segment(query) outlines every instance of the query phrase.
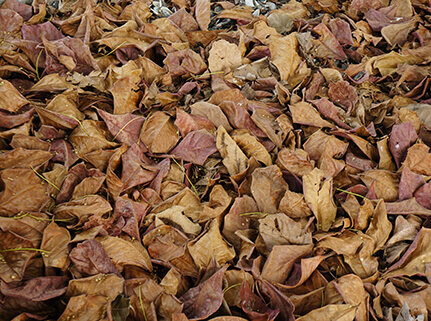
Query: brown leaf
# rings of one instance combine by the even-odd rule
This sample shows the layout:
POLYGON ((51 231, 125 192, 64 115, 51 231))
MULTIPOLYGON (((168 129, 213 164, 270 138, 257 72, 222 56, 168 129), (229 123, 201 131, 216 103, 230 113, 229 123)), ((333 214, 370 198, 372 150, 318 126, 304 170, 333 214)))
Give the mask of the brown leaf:
POLYGON ((236 198, 233 204, 230 209, 229 213, 224 216, 223 232, 223 236, 236 247, 239 247, 240 239, 236 233, 237 231, 249 229, 250 225, 250 219, 245 215, 240 215, 243 214, 257 212, 258 210, 256 203, 253 198, 245 194, 244 196, 236 198))
POLYGON ((11 83, 6 80, 0 79, 0 108, 12 113, 16 113, 19 109, 30 102, 21 95, 21 94, 11 83))
POLYGON ((114 273, 119 274, 115 266, 109 258, 106 253, 102 245, 98 241, 94 240, 87 240, 79 244, 71 251, 69 256, 76 269, 81 273, 85 275, 93 275, 101 273, 105 274, 114 273))
POLYGON ((303 176, 304 192, 304 196, 305 200, 313 212, 317 219, 317 225, 319 230, 328 231, 335 219, 337 210, 332 197, 332 179, 326 179, 320 188, 323 172, 316 168, 309 173, 303 176))
POLYGON ((122 162, 122 166, 121 179, 124 185, 122 187, 122 192, 136 186, 147 183, 151 181, 155 178, 157 174, 154 168, 149 167, 149 161, 145 155, 146 148, 141 145, 133 144, 125 153, 121 155, 122 162))
POLYGON ((269 167, 272 163, 271 156, 262 144, 253 136, 247 130, 244 129, 240 130, 236 130, 231 133, 231 136, 236 143, 245 153, 249 158, 253 157, 257 160, 263 163, 269 167))
POLYGON ((399 184, 399 188, 398 192, 400 201, 405 200, 412 198, 414 193, 418 188, 424 184, 425 184, 425 181, 422 175, 417 174, 411 171, 408 167, 404 167, 401 173, 401 176, 399 184))
POLYGON ((428 209, 431 209, 431 184, 429 183, 423 185, 414 193, 415 198, 420 205, 428 209))
POLYGON ((414 128, 411 122, 403 123, 399 125, 393 125, 391 135, 389 141, 389 148, 394 159, 398 167, 400 167, 402 161, 404 161, 407 151, 411 145, 415 142, 418 137, 414 128))
POLYGON ((265 320, 272 321, 276 318, 279 313, 279 309, 275 310, 269 308, 265 303, 261 297, 253 293, 250 286, 247 282, 243 282, 240 291, 241 307, 246 314, 247 314, 250 319, 255 320, 265 320))
POLYGON ((42 244, 41 242, 40 248, 50 253, 47 255, 43 256, 44 263, 46 267, 55 267, 60 269, 65 270, 69 263, 68 254, 69 254, 68 245, 71 240, 70 232, 65 228, 58 226, 55 222, 51 222, 45 229, 43 233, 42 244))
POLYGON ((206 129, 209 133, 213 133, 216 130, 213 124, 205 117, 186 113, 186 112, 178 108, 176 114, 176 119, 174 123, 179 130, 182 136, 185 137, 188 133, 202 129, 206 129))
POLYGON ((35 252, 30 250, 13 250, 19 248, 30 248, 34 245, 30 242, 16 235, 12 232, 4 232, 0 229, 0 236, 2 241, 0 244, 0 256, 2 263, 0 266, 0 278, 5 282, 9 283, 14 281, 18 281, 22 280, 23 276, 31 258, 35 256, 35 252), (4 251, 6 250, 10 250, 12 251, 4 251))
POLYGON ((102 320, 104 319, 107 307, 107 301, 105 296, 93 295, 81 295, 70 298, 65 310, 59 318, 59 320, 67 320, 67 318, 72 318, 73 315, 77 321, 92 320, 102 320))
POLYGON ((429 153, 429 147, 424 144, 420 143, 416 143, 408 149, 407 155, 402 167, 406 167, 410 168, 413 172, 424 175, 431 176, 431 153, 429 153))
POLYGON ((279 207, 279 211, 280 211, 292 218, 298 218, 307 217, 313 214, 304 199, 304 195, 299 193, 295 193, 287 189, 283 197, 280 202, 279 207))
POLYGON ((252 174, 252 180, 250 189, 260 211, 266 213, 276 213, 281 199, 288 187, 287 183, 284 181, 281 170, 275 165, 274 165, 263 168, 256 168, 252 174))
POLYGON ((41 108, 37 107, 35 108, 38 114, 41 119, 42 124, 52 126, 59 129, 72 129, 79 125, 79 122, 83 120, 84 116, 78 108, 78 92, 75 90, 68 90, 54 97, 45 108, 41 108))
POLYGON ((425 274, 425 270, 426 262, 429 262, 430 258, 429 255, 429 251, 427 250, 431 235, 431 230, 423 227, 416 236, 413 242, 409 247, 400 260, 393 265, 385 272, 384 277, 386 278, 394 276, 403 276, 401 275, 411 276, 417 274, 425 274))
POLYGON ((334 286, 341 295, 345 303, 352 305, 357 307, 356 316, 356 320, 360 321, 364 321, 368 320, 368 295, 365 290, 364 285, 361 279, 357 276, 353 274, 349 274, 343 276, 334 282, 334 286))
POLYGON ((283 214, 273 214, 267 216, 264 218, 259 220, 259 234, 265 247, 266 248, 258 247, 261 252, 270 252, 275 245, 285 245, 294 244, 296 245, 311 244, 311 233, 306 228, 306 221, 296 221, 283 214))
POLYGON ((136 240, 131 241, 117 237, 107 236, 96 238, 102 245, 104 247, 105 251, 119 270, 123 270, 124 266, 129 265, 136 266, 144 269, 148 271, 152 271, 153 267, 149 256, 146 249, 142 245, 141 243, 136 240))
POLYGON ((215 127, 223 126, 227 131, 231 131, 232 129, 226 116, 222 111, 220 107, 216 105, 207 102, 199 101, 190 106, 191 112, 192 114, 207 118, 213 123, 215 127))
POLYGON ((431 210, 428 209, 420 205, 414 197, 410 199, 398 202, 394 202, 386 203, 386 206, 388 214, 401 215, 407 215, 411 214, 416 215, 431 215, 431 210))
POLYGON ((211 11, 210 2, 209 0, 198 0, 196 1, 195 10, 195 14, 196 20, 201 30, 208 30, 208 26, 210 22, 210 15, 211 11))
POLYGON ((235 142, 226 131, 224 127, 220 126, 217 130, 217 137, 216 144, 217 148, 221 155, 223 159, 223 163, 226 168, 231 176, 243 172, 247 167, 248 158, 245 155, 235 142))
POLYGON ((213 220, 210 225, 208 231, 204 234, 200 236, 188 244, 187 247, 196 264, 197 265, 202 268, 207 267, 211 260, 211 259, 215 259, 220 266, 231 260, 235 257, 235 252, 233 248, 226 243, 223 239, 219 229, 219 224, 217 220, 213 220))
POLYGON ((291 89, 298 84, 311 73, 306 64, 302 64, 302 60, 297 52, 298 42, 296 37, 296 33, 290 33, 289 35, 282 37, 270 37, 269 49, 271 53, 271 61, 277 68, 280 74, 280 79, 283 81, 287 81, 291 89))
POLYGON ((334 125, 323 119, 322 119, 320 115, 314 108, 311 104, 304 102, 300 102, 298 103, 289 105, 289 108, 292 114, 293 123, 317 127, 322 127, 333 128, 334 125))
POLYGON ((314 165, 310 160, 307 152, 301 149, 296 149, 292 150, 287 148, 283 148, 278 154, 276 162, 279 167, 292 173, 300 177, 302 177, 312 171, 314 167, 314 165))
POLYGON ((172 77, 176 77, 193 74, 198 75, 202 73, 206 70, 207 66, 199 54, 190 49, 185 49, 177 51, 168 53, 164 61, 163 61, 167 67, 172 77))
POLYGON ((253 112, 251 118, 254 122, 268 137, 277 147, 282 148, 283 141, 284 141, 289 133, 293 128, 292 122, 290 120, 287 116, 282 114, 278 118, 274 117, 271 113, 263 108, 256 108, 253 112))
MULTIPOLYGON (((208 63, 210 72, 218 72, 222 71, 226 72, 231 71, 238 67, 242 64, 242 55, 240 50, 237 45, 233 43, 229 43, 228 41, 222 39, 213 43, 213 44, 209 52, 208 63)), ((207 0, 199 0, 202 1, 209 1, 207 0)))
POLYGON ((391 172, 384 170, 369 170, 360 175, 362 180, 367 186, 369 189, 373 186, 376 193, 377 198, 382 199, 386 201, 396 201, 398 198, 398 180, 395 174, 391 172))
POLYGON ((24 168, 33 167, 37 168, 50 160, 53 156, 50 152, 41 150, 35 150, 25 149, 20 147, 0 154, 0 169, 17 168, 24 168))
POLYGON ((68 297, 72 297, 82 295, 99 295, 107 297, 110 300, 114 300, 117 296, 123 292, 124 280, 123 278, 117 275, 113 274, 97 274, 92 276, 84 278, 70 280, 67 288, 66 295, 68 297))
POLYGON ((330 304, 318 309, 314 310, 306 315, 295 320, 298 321, 315 321, 322 320, 322 318, 337 321, 351 321, 355 320, 357 309, 357 307, 346 304, 330 304))
POLYGON ((179 139, 177 130, 175 126, 168 115, 159 111, 152 114, 147 120, 144 124, 141 132, 140 137, 142 141, 149 150, 153 153, 167 153, 175 146, 179 139))
POLYGON ((338 81, 329 85, 328 95, 331 101, 340 105, 346 109, 348 113, 351 111, 358 101, 358 97, 356 91, 357 90, 346 81, 338 81))
POLYGON ((108 129, 112 135, 118 142, 127 144, 129 146, 139 142, 139 137, 142 126, 146 118, 139 116, 130 114, 114 115, 110 114, 100 109, 97 111, 104 121, 108 129))
POLYGON ((108 201, 107 201, 102 197, 98 195, 89 195, 82 198, 63 203, 54 208, 54 213, 55 217, 59 219, 69 219, 73 223, 75 219, 79 221, 75 221, 77 226, 81 225, 88 221, 91 217, 95 216, 100 218, 105 214, 112 210, 112 208, 108 201))
POLYGON ((197 236, 201 230, 201 225, 194 223, 183 214, 184 207, 177 205, 175 205, 163 211, 156 214, 155 218, 155 222, 156 226, 163 225, 166 223, 172 223, 180 230, 187 235, 192 236, 197 236))
POLYGON ((14 282, 8 283, 0 282, 0 292, 5 296, 22 300, 29 300, 37 302, 44 301, 61 296, 66 292, 66 287, 67 277, 61 276, 48 276, 44 277, 33 278, 26 281, 18 282, 14 282))
POLYGON ((42 180, 30 169, 17 168, 3 170, 0 175, 4 185, 4 189, 0 195, 0 213, 7 216, 12 216, 22 211, 37 212, 45 207, 49 203, 50 198, 47 192, 47 184, 42 180))
POLYGON ((344 122, 340 116, 340 112, 335 105, 331 103, 328 99, 324 98, 320 98, 322 99, 310 101, 317 107, 317 108, 320 113, 326 118, 330 119, 331 120, 338 126, 345 129, 350 129, 350 126, 349 126, 344 122))
POLYGON ((312 248, 311 244, 307 245, 277 245, 273 247, 263 267, 261 277, 271 282, 284 283, 291 271, 296 260, 303 257, 307 255, 311 252, 312 248))
POLYGON ((194 131, 187 134, 181 141, 171 152, 171 154, 178 158, 183 160, 189 162, 202 166, 205 162, 209 156, 217 152, 216 141, 214 136, 203 130, 198 131, 194 131))
POLYGON ((381 169, 393 171, 396 169, 395 165, 393 162, 390 151, 388 147, 388 137, 385 137, 385 138, 377 142, 377 147, 379 155, 379 163, 378 168, 381 169))
POLYGON ((209 196, 209 202, 206 204, 204 204, 202 212, 200 213, 199 220, 201 222, 214 218, 218 217, 224 213, 230 205, 232 199, 222 186, 217 184, 213 188, 209 196))
POLYGON ((392 229, 392 225, 387 216, 385 203, 380 199, 375 208, 369 227, 365 233, 370 236, 375 242, 375 252, 382 249, 388 239, 392 229))
POLYGON ((103 122, 86 119, 81 122, 80 125, 75 128, 71 134, 69 139, 74 148, 76 154, 80 157, 88 153, 95 151, 99 149, 107 149, 116 147, 118 144, 114 142, 107 140, 106 137, 109 137, 107 130, 103 126, 103 122))
POLYGON ((184 304, 184 311, 187 316, 195 320, 204 320, 218 310, 222 303, 223 299, 223 291, 222 286, 223 276, 227 269, 226 265, 211 276, 211 277, 197 286, 188 290, 180 299, 184 304))
POLYGON ((316 45, 316 56, 323 58, 329 58, 343 60, 347 58, 347 57, 342 48, 336 37, 332 33, 326 26, 324 23, 321 23, 312 29, 320 36, 316 45))
POLYGON ((23 113, 15 114, 10 114, 0 110, 0 127, 6 128, 9 129, 23 124, 31 119, 31 117, 34 113, 34 108, 29 108, 31 109, 23 108, 26 109, 23 113))

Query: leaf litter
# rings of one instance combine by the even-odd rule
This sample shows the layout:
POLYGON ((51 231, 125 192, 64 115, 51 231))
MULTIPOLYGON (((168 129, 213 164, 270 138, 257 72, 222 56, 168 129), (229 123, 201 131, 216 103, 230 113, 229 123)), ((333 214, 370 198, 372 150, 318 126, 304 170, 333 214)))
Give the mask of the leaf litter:
POLYGON ((208 320, 229 321, 252 320, 427 320, 431 311, 431 58, 431 3, 422 0, 342 1, 311 0, 274 2, 257 0, 213 1, 206 0, 140 1, 29 1, 5 0, 0 6, 0 320, 208 320))

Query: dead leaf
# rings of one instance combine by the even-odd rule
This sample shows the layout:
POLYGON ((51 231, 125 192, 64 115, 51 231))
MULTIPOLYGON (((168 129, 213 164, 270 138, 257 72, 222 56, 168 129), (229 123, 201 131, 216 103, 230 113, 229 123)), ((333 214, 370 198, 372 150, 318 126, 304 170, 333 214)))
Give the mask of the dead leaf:
POLYGON ((325 231, 329 230, 335 220, 337 210, 332 197, 332 179, 326 179, 321 186, 321 180, 323 177, 323 172, 316 168, 309 173, 303 176, 304 192, 304 196, 305 200, 313 212, 317 219, 317 224, 319 229, 325 231))
POLYGON ((215 259, 220 266, 231 260, 235 257, 235 253, 234 249, 227 244, 223 239, 219 229, 219 225, 217 221, 213 220, 209 226, 209 230, 188 244, 187 247, 196 264, 197 265, 202 268, 207 267, 211 260, 211 259, 215 259))
POLYGON ((146 120, 144 124, 141 132, 140 137, 142 141, 149 150, 153 153, 167 153, 175 146, 179 139, 177 130, 175 126, 168 115, 162 112, 155 112, 146 120))
POLYGON ((226 131, 226 130, 223 126, 219 126, 217 130, 217 137, 216 142, 217 148, 221 155, 223 159, 223 163, 227 169, 230 175, 235 175, 243 172, 247 167, 248 158, 245 155, 235 142, 226 131))
MULTIPOLYGON (((208 61, 209 69, 212 73, 221 71, 226 72, 233 70, 238 67, 242 64, 242 56, 238 46, 233 43, 230 43, 223 39, 217 41, 213 43, 212 47, 209 53, 208 61)), ((198 0, 201 2, 207 1, 209 0, 198 0)))

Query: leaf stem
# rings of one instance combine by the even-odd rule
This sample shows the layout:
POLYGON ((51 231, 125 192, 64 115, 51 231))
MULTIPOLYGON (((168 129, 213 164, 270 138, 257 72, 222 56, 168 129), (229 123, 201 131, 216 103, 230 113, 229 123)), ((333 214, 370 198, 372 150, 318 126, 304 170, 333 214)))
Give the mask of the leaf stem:
POLYGON ((37 57, 35 66, 36 72, 36 76, 38 80, 40 80, 39 71, 38 73, 39 66, 38 68, 40 58, 43 50, 41 49, 39 52, 39 53, 37 57))
POLYGON ((52 182, 46 178, 42 175, 37 172, 33 167, 34 166, 30 166, 34 173, 40 178, 45 181, 59 191, 60 191, 60 188, 57 186, 52 182))
POLYGON ((241 283, 236 283, 238 284, 234 284, 228 287, 223 290, 223 294, 224 294, 233 288, 234 288, 241 285, 241 283))
POLYGON ((244 213, 238 214, 241 216, 256 215, 266 215, 269 213, 259 212, 246 212, 248 213, 244 213))
POLYGON ((1 249, 0 252, 5 252, 22 251, 35 251, 43 253, 50 253, 50 251, 34 248, 29 248, 17 247, 19 248, 5 249, 1 249))
POLYGON ((188 176, 184 167, 178 163, 178 162, 172 155, 171 157, 172 159, 176 165, 180 167, 180 168, 184 173, 186 178, 190 185, 191 185, 192 189, 197 196, 199 196, 198 192, 194 184, 193 184, 188 176))
POLYGON ((20 219, 25 217, 29 217, 34 219, 38 221, 68 221, 73 220, 72 218, 68 219, 55 219, 54 217, 50 218, 44 218, 33 215, 27 212, 23 214, 19 214, 11 218, 14 219, 20 219))
POLYGON ((140 118, 140 116, 139 118, 138 116, 128 121, 117 133, 113 138, 112 141, 114 141, 121 132, 132 122, 140 118))
POLYGON ((142 286, 139 286, 138 292, 138 296, 141 308, 143 313, 144 319, 146 321, 148 321, 147 318, 145 311, 144 304, 143 306, 142 293, 142 286))
POLYGON ((120 48, 120 47, 126 43, 128 41, 124 41, 121 43, 109 52, 101 56, 96 58, 96 59, 100 59, 102 58, 110 55, 120 48))
POLYGON ((198 75, 193 75, 193 74, 186 80, 194 79, 198 79, 202 77, 208 76, 216 74, 224 74, 224 71, 217 71, 215 72, 211 72, 198 75))
POLYGON ((348 191, 349 190, 340 189, 342 188, 336 188, 337 191, 340 191, 344 193, 359 197, 365 199, 367 199, 367 197, 363 196, 363 195, 348 191))

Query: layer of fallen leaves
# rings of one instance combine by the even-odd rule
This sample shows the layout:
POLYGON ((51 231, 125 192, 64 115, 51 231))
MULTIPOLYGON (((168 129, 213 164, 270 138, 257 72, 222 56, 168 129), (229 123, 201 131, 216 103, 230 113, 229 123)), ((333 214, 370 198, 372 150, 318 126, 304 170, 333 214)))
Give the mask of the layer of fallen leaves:
POLYGON ((0 8, 0 320, 212 320, 216 321, 265 320, 427 320, 431 309, 431 29, 431 6, 426 0, 309 0, 280 3, 246 1, 234 6, 233 2, 201 0, 143 1, 33 1, 32 5, 6 0, 0 8))

